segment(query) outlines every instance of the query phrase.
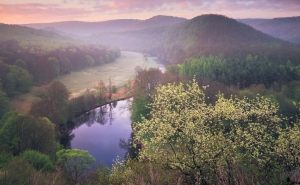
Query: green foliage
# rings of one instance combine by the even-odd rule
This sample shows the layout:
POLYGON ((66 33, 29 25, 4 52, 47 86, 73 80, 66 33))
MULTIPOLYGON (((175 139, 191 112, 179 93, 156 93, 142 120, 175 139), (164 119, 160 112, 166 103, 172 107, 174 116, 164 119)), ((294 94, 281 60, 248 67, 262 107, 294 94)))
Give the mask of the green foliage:
MULTIPOLYGON (((279 160, 282 157, 289 161, 284 155, 273 152, 278 146, 276 136, 281 133, 281 124, 283 120, 277 116, 278 106, 270 101, 269 99, 256 97, 255 99, 240 99, 232 97, 227 100, 220 94, 217 101, 214 105, 205 103, 205 95, 194 80, 192 84, 185 86, 183 84, 162 86, 157 88, 157 94, 153 96, 153 102, 151 106, 150 119, 143 118, 141 122, 135 124, 133 129, 137 138, 144 146, 140 154, 140 161, 145 159, 165 165, 173 169, 178 169, 184 174, 190 176, 192 182, 216 184, 221 172, 229 174, 225 178, 228 182, 232 182, 238 177, 238 173, 234 173, 232 168, 237 167, 242 164, 248 167, 255 163, 256 176, 262 178, 257 173, 262 173, 265 178, 264 182, 269 183, 276 182, 276 179, 281 181, 279 175, 271 175, 283 173, 277 168, 279 160)), ((296 129, 298 133, 300 129, 296 129)))
POLYGON ((5 62, 0 64, 0 78, 3 83, 3 91, 5 91, 10 98, 18 93, 25 93, 22 86, 26 86, 27 75, 22 71, 14 72, 9 76, 5 76, 14 68, 21 68, 31 75, 31 83, 33 81, 38 84, 50 82, 61 74, 68 74, 72 71, 78 71, 88 67, 99 65, 105 62, 107 63, 115 61, 116 58, 120 56, 120 49, 113 47, 109 47, 98 45, 94 45, 81 41, 77 41, 54 33, 50 33, 46 31, 29 28, 13 25, 0 24, 0 30, 1 34, 0 39, 0 57, 5 62), (21 82, 17 81, 17 76, 23 81, 21 82), (107 55, 107 61, 103 60, 107 55), (10 66, 10 70, 7 70, 8 66, 10 66), (4 65, 8 65, 5 68, 4 65), (21 88, 19 92, 19 87, 21 88))
POLYGON ((114 85, 112 85, 112 93, 116 93, 117 91, 117 87, 114 85))
POLYGON ((21 59, 17 59, 15 63, 15 65, 20 67, 24 69, 28 68, 27 67, 26 63, 21 59))
POLYGON ((18 155, 24 151, 29 149, 36 150, 40 152, 48 155, 54 157, 57 147, 55 140, 55 135, 54 124, 50 122, 47 118, 37 118, 19 113, 10 112, 5 115, 1 121, 2 127, 0 131, 0 140, 2 145, 10 150, 14 155, 18 155))
POLYGON ((51 83, 46 87, 42 89, 40 89, 42 90, 35 95, 41 99, 41 100, 45 100, 48 101, 53 104, 55 108, 60 109, 67 103, 70 95, 70 93, 66 87, 65 85, 58 81, 54 81, 51 83))
POLYGON ((6 162, 10 161, 13 157, 11 154, 6 154, 8 153, 1 152, 0 155, 0 170, 6 162))
POLYGON ((75 183, 79 182, 82 177, 83 175, 84 177, 85 172, 90 169, 92 164, 96 162, 95 158, 91 156, 87 150, 72 149, 62 149, 56 153, 57 157, 57 163, 59 164, 63 164, 64 168, 65 171, 71 180, 75 183))
POLYGON ((131 113, 131 117, 130 117, 133 124, 136 124, 134 123, 142 121, 142 117, 149 118, 149 114, 151 109, 150 110, 149 104, 151 103, 151 99, 148 97, 135 97, 132 102, 130 107, 131 113))
POLYGON ((243 88, 248 87, 253 84, 263 84, 267 87, 270 87, 275 82, 279 83, 286 82, 299 79, 299 76, 294 67, 290 63, 289 61, 282 64, 280 63, 276 63, 265 58, 259 59, 257 56, 253 57, 249 54, 245 59, 241 60, 237 59, 226 60, 222 58, 213 56, 190 59, 185 61, 180 67, 180 74, 185 75, 194 76, 197 78, 208 78, 219 81, 229 86, 233 85, 237 86, 242 89, 243 88))
POLYGON ((27 150, 21 154, 21 157, 26 160, 38 170, 48 171, 49 170, 54 170, 55 168, 49 156, 41 153, 39 151, 31 150, 27 150))
POLYGON ((168 65, 166 68, 166 72, 174 73, 179 74, 180 66, 181 65, 177 65, 171 64, 173 65, 168 65))
POLYGON ((1 73, 0 75, 0 79, 2 83, 2 90, 10 97, 11 97, 18 94, 19 93, 24 93, 28 92, 32 85, 33 81, 32 82, 32 77, 28 72, 28 71, 22 68, 17 66, 13 66, 2 63, 0 63, 0 69, 1 73))
POLYGON ((2 91, 1 92, 1 87, 0 90, 0 120, 4 114, 9 110, 9 105, 8 107, 9 101, 9 100, 5 93, 2 91))
MULTIPOLYGON (((241 97, 241 98, 245 96, 251 99, 255 98, 257 96, 262 96, 266 98, 268 98, 274 103, 278 103, 279 107, 278 113, 283 115, 287 117, 295 117, 299 112, 293 103, 293 99, 292 98, 298 95, 292 95, 294 85, 289 85, 292 84, 298 84, 294 82, 292 82, 287 85, 290 88, 287 89, 283 91, 285 92, 280 92, 280 88, 278 88, 276 92, 275 90, 277 89, 273 87, 268 89, 263 85, 261 84, 256 85, 252 85, 248 88, 242 89, 244 90, 239 91, 239 97, 241 97)), ((284 84, 282 89, 286 89, 283 87, 287 86, 285 85, 284 84)))
POLYGON ((85 58, 88 66, 94 66, 95 64, 95 60, 89 55, 85 55, 85 58))
POLYGON ((36 93, 36 97, 40 98, 39 99, 38 101, 34 102, 34 103, 31 108, 30 113, 35 116, 40 117, 46 117, 50 120, 57 125, 61 124, 62 123, 66 123, 72 114, 69 111, 69 99, 70 93, 66 87, 65 85, 58 81, 54 81, 47 86, 41 89, 36 93))
POLYGON ((178 170, 170 170, 159 164, 147 162, 140 162, 136 160, 132 160, 128 159, 126 163, 117 159, 113 165, 112 169, 112 173, 109 178, 110 184, 182 184, 183 178, 183 177, 179 172, 178 170))
POLYGON ((49 57, 48 60, 51 64, 50 63, 51 69, 47 69, 50 70, 52 70, 55 78, 56 77, 59 75, 60 75, 60 69, 59 60, 58 62, 57 58, 53 57, 49 57))
POLYGON ((96 168, 92 170, 94 171, 89 172, 83 179, 80 183, 83 184, 91 184, 104 185, 108 185, 112 184, 111 181, 111 171, 109 167, 102 164, 101 164, 96 168))
POLYGON ((19 157, 15 157, 14 159, 6 163, 0 171, 1 175, 0 176, 0 184, 11 185, 25 185, 32 184, 33 182, 33 178, 35 171, 34 167, 27 162, 26 160, 19 157))

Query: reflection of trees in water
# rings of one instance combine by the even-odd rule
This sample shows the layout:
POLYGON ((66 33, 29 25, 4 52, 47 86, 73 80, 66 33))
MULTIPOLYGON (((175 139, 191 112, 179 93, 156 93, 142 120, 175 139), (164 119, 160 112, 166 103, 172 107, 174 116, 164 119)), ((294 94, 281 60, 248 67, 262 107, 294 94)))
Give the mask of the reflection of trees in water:
POLYGON ((61 126, 60 132, 61 134, 60 141, 60 145, 61 143, 64 147, 65 148, 71 148, 71 141, 75 136, 72 132, 75 126, 75 123, 73 122, 69 122, 65 125, 61 126))
MULTIPOLYGON (((72 132, 75 128, 79 128, 82 124, 85 124, 89 127, 95 123, 100 123, 98 124, 104 125, 108 123, 111 124, 114 120, 116 115, 114 109, 117 108, 118 103, 118 101, 116 101, 111 103, 92 110, 83 114, 82 115, 77 117, 72 121, 68 122, 68 124, 62 126, 61 129, 61 134, 62 136, 60 142, 66 148, 71 148, 71 141, 75 136, 72 132)), ((132 100, 128 99, 126 105, 122 106, 118 106, 119 107, 117 111, 115 111, 121 114, 125 113, 129 109, 128 106, 132 100)), ((133 150, 132 146, 129 147, 125 149, 129 151, 131 152, 127 152, 131 157, 132 150, 133 150)), ((130 143, 130 141, 125 142, 125 138, 123 143, 130 143)), ((133 137, 132 135, 131 138, 133 137)))
POLYGON ((138 155, 138 153, 141 148, 141 144, 140 143, 132 143, 137 141, 134 141, 134 134, 132 131, 130 137, 127 141, 123 138, 121 138, 119 142, 119 147, 122 149, 127 150, 126 154, 125 152, 125 158, 135 159, 138 155), (134 144, 137 146, 135 148, 133 145, 134 144))
POLYGON ((76 118, 75 118, 74 122, 76 123, 76 128, 80 127, 81 125, 85 123, 89 127, 96 122, 102 125, 104 125, 108 123, 108 121, 111 125, 114 119, 114 109, 117 105, 117 102, 112 102, 114 103, 107 104, 100 107, 96 109, 90 110, 92 111, 87 112, 76 118))
POLYGON ((85 123, 89 127, 95 123, 100 123, 98 124, 105 125, 108 121, 111 125, 114 119, 114 113, 113 109, 117 106, 117 102, 113 102, 113 103, 102 106, 98 108, 85 113, 80 116, 76 117, 73 121, 68 122, 66 125, 62 125, 61 128, 61 136, 60 143, 66 148, 71 148, 71 141, 75 136, 72 132, 75 128, 79 128, 81 125, 85 123))

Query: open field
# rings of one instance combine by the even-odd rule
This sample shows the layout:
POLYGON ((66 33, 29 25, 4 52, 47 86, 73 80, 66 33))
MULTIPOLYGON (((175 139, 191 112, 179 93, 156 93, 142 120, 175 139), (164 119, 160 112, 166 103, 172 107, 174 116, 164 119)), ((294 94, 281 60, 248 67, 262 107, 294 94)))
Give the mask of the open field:
MULTIPOLYGON (((56 79, 66 85, 66 86, 72 94, 76 96, 76 94, 84 92, 88 88, 92 88, 100 80, 104 81, 107 85, 109 77, 111 77, 113 84, 119 87, 125 83, 129 80, 135 78, 135 73, 134 68, 137 66, 141 66, 142 68, 146 67, 142 54, 133 52, 122 51, 122 55, 115 62, 101 66, 90 68, 77 72, 73 72, 69 75, 65 75, 61 76, 56 79)), ((158 68, 157 64, 152 60, 148 60, 147 64, 147 68, 153 67, 158 68)))
MULTIPOLYGON (((146 63, 141 53, 122 51, 121 55, 115 62, 79 71, 80 72, 73 72, 70 74, 61 76, 56 79, 66 85, 68 89, 72 94, 73 97, 78 95, 84 92, 87 88, 91 89, 100 80, 107 84, 109 77, 111 77, 113 85, 120 87, 128 81, 135 77, 135 72, 134 68, 137 66, 141 66, 143 68, 156 68, 158 67, 157 63, 153 60, 149 58, 147 64, 146 63)), ((34 94, 37 92, 40 87, 34 86, 29 93, 16 97, 11 103, 11 109, 23 112, 27 112, 30 108, 31 102, 35 100, 34 94)))

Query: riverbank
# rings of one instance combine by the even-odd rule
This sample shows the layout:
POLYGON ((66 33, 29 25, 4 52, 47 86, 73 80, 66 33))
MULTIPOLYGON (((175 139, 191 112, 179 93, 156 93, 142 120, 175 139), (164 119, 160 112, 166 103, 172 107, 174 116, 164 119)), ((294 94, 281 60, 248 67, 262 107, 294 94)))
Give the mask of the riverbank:
MULTIPOLYGON (((113 85, 120 89, 123 85, 134 78, 136 74, 134 68, 137 66, 151 68, 157 68, 158 66, 154 60, 150 59, 146 62, 141 53, 132 52, 126 51, 121 51, 121 57, 117 58, 115 62, 106 64, 102 66, 92 67, 94 68, 89 68, 76 72, 72 72, 71 74, 63 75, 55 79, 55 80, 59 81, 64 84, 71 93, 71 97, 78 97, 88 89, 93 89, 96 83, 101 80, 108 85, 108 78, 111 77, 113 85)), ((19 112, 26 113, 30 110, 32 104, 36 99, 35 94, 45 86, 35 86, 31 88, 29 93, 18 96, 14 98, 11 102, 9 106, 14 110, 19 112)))

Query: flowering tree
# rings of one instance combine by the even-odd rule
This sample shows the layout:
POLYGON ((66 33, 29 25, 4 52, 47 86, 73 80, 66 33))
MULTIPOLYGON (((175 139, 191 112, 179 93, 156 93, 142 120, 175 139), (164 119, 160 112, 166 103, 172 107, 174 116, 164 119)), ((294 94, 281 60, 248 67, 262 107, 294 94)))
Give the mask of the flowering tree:
POLYGON ((194 181, 202 184, 213 183, 220 168, 226 175, 226 182, 232 183, 238 174, 233 174, 233 165, 238 161, 243 161, 240 163, 250 163, 254 161, 258 164, 258 168, 271 168, 277 156, 274 152, 276 145, 276 135, 280 130, 281 119, 276 114, 278 106, 267 99, 258 97, 254 100, 233 98, 226 99, 221 95, 218 96, 218 100, 214 105, 205 103, 206 98, 202 90, 194 80, 190 85, 182 85, 169 84, 166 86, 161 86, 157 88, 157 94, 153 96, 153 101, 149 120, 144 118, 140 123, 136 123, 134 129, 137 139, 143 144, 143 148, 140 154, 140 158, 149 160, 164 164, 173 169, 177 169, 188 176, 194 181))

